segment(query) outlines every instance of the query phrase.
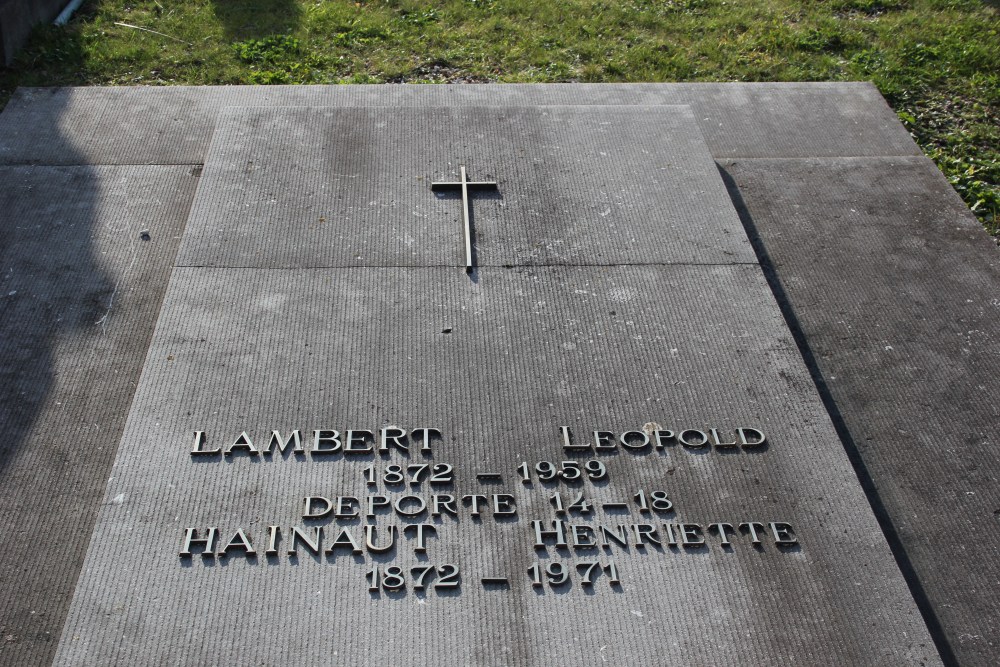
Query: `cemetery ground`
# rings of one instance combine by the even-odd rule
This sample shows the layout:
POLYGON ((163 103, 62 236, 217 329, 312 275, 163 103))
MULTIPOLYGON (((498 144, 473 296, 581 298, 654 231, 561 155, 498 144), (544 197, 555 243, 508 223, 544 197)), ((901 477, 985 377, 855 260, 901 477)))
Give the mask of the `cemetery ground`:
POLYGON ((1000 7, 995 0, 829 0, 813 3, 776 0, 748 3, 720 0, 385 0, 351 1, 255 0, 237 3, 216 1, 90 0, 65 27, 41 26, 13 66, 0 72, 0 109, 18 86, 286 84, 490 82, 828 81, 870 80, 877 86, 927 155, 933 159, 990 234, 998 237, 1000 200, 1000 7))

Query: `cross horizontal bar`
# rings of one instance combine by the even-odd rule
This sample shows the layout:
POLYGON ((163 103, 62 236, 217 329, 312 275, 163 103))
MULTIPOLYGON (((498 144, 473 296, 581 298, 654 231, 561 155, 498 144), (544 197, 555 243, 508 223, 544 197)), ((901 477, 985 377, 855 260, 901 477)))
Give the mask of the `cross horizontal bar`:
MULTIPOLYGON (((461 190, 463 182, 436 182, 431 185, 432 191, 442 191, 461 190)), ((466 182, 464 185, 468 188, 481 190, 490 189, 497 189, 498 185, 496 182, 466 182)))

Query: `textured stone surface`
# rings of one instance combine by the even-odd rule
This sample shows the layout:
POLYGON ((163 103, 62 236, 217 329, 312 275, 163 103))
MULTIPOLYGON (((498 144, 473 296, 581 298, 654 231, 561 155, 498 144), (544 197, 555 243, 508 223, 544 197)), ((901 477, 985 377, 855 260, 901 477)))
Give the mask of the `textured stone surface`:
MULTIPOLYGON (((510 268, 486 266, 471 278, 455 267, 427 265, 399 266, 389 253, 381 266, 294 269, 280 252, 281 238, 299 217, 279 224, 247 224, 257 248, 275 247, 275 258, 241 267, 243 243, 234 243, 222 267, 180 266, 174 271, 56 659, 57 664, 194 662, 218 654, 238 663, 347 663, 542 664, 607 661, 629 664, 936 664, 936 651, 758 265, 701 255, 683 263, 655 255, 644 265, 605 266, 592 248, 569 267, 545 256, 536 263, 515 254, 510 268), (401 537, 393 554, 287 555, 288 537, 275 557, 178 558, 185 526, 219 526, 224 540, 243 527, 262 551, 266 525, 301 526, 302 497, 385 493, 396 500, 406 487, 364 484, 363 467, 426 460, 418 457, 229 457, 196 461, 188 454, 194 430, 204 430, 214 446, 246 431, 259 443, 274 429, 377 429, 388 425, 441 428, 431 462, 455 464, 456 482, 440 491, 457 494, 508 492, 517 499, 517 520, 473 519, 464 505, 457 520, 442 518, 425 555, 414 553, 412 539, 401 537), (557 519, 548 497, 555 491, 583 490, 594 502, 630 501, 635 491, 667 490, 676 507, 667 514, 603 510, 569 520, 594 525, 677 522, 788 521, 800 544, 784 551, 767 541, 757 550, 740 534, 727 549, 710 535, 708 548, 634 547, 578 552, 532 548, 531 519, 557 519), (755 426, 769 434, 768 448, 724 453, 669 446, 658 453, 603 455, 610 479, 595 485, 521 484, 515 470, 520 461, 573 459, 560 451, 557 426, 565 423, 581 438, 591 429, 636 430, 655 424, 667 429, 755 426), (462 591, 369 593, 363 573, 373 565, 410 568, 421 563, 462 567, 462 591), (525 570, 535 561, 568 563, 576 580, 568 588, 532 590, 525 570), (592 591, 580 585, 575 565, 589 557, 617 563, 623 581, 618 589, 599 578, 592 591), (510 577, 506 590, 486 589, 478 579, 489 574, 510 577), (478 482, 476 472, 501 472, 500 484, 478 482)), ((622 223, 641 237, 672 209, 676 189, 663 187, 622 223)), ((701 165, 678 110, 663 108, 661 141, 701 165)), ((717 247, 735 212, 716 209, 686 233, 705 248, 717 247)), ((477 110, 455 113, 464 121, 423 127, 447 147, 450 128, 473 120, 492 128, 511 112, 477 110)), ((553 183, 553 192, 570 210, 587 211, 602 192, 553 183)), ((363 183, 386 167, 378 155, 345 153, 363 183)), ((359 534, 361 523, 398 527, 413 522, 391 514, 341 524, 359 534)), ((548 167, 557 174, 579 170, 575 153, 556 151, 548 167)), ((503 149, 486 141, 479 162, 505 164, 503 149)), ((604 177, 611 192, 634 174, 609 167, 604 177)), ((611 122, 623 111, 594 108, 574 113, 611 122)), ((195 212, 222 190, 199 187, 195 212)), ((379 242, 379 231, 361 225, 352 234, 379 242)), ((343 185, 340 190, 364 207, 370 199, 343 185)), ((401 144, 408 140, 401 125, 386 128, 401 144)), ((705 188, 723 187, 716 172, 705 176, 705 188)), ((593 218, 581 223, 604 235, 603 222, 593 218)), ((433 492, 426 483, 413 493, 426 498, 433 492)), ((403 198, 391 187, 380 199, 403 198)), ((321 522, 336 535, 340 521, 321 522)))
POLYGON ((0 530, 4 536, 0 565, 0 664, 48 664, 55 649, 112 464, 179 241, 196 180, 185 167, 6 167, 0 169, 0 305, 0 432, 5 433, 0 453, 0 530))
POLYGON ((465 266, 461 196, 430 191, 432 181, 457 181, 460 165, 466 165, 471 179, 497 181, 499 190, 474 194, 472 205, 477 266, 578 264, 719 263, 756 261, 715 165, 702 142, 689 109, 681 107, 611 107, 598 114, 590 107, 459 109, 232 109, 222 115, 178 258, 178 265, 294 268, 346 266, 465 266))
MULTIPOLYGON (((806 159, 740 160, 725 167, 753 215, 747 218, 776 265, 779 294, 808 359, 818 359, 823 397, 864 478, 910 582, 947 657, 958 656, 963 664, 992 664, 1000 623, 991 599, 997 581, 988 483, 997 464, 991 453, 990 395, 996 396, 989 347, 975 342, 996 329, 989 306, 996 283, 993 247, 943 179, 918 154, 916 147, 871 86, 864 84, 669 84, 608 86, 396 86, 320 88, 24 89, 0 116, 0 162, 20 164, 203 162, 217 117, 227 105, 276 106, 297 105, 452 106, 475 100, 491 105, 558 104, 690 104, 714 156, 868 156, 864 159, 825 162, 806 159), (894 440, 894 428, 925 434, 922 439, 894 440), (904 361, 886 355, 904 350, 904 361)), ((45 255, 49 233, 7 223, 57 205, 82 211, 77 229, 103 230, 110 212, 93 204, 105 191, 116 190, 121 203, 161 192, 137 218, 184 217, 195 179, 184 177, 175 186, 184 196, 170 194, 172 180, 119 180, 125 169, 52 170, 52 174, 90 174, 69 180, 70 187, 42 188, 54 175, 35 181, 35 203, 18 208, 7 178, 43 171, 4 169, 3 210, 21 212, 3 219, 4 272, 15 259, 21 285, 0 291, 0 297, 27 284, 64 306, 34 305, 29 316, 7 317, 3 371, 17 391, 3 402, 4 419, 17 444, 4 455, 7 534, 13 545, 0 556, 5 598, 0 664, 46 664, 52 655, 112 460, 112 451, 95 451, 118 436, 83 437, 76 425, 94 415, 102 427, 117 413, 119 431, 146 346, 142 334, 125 340, 130 352, 101 357, 98 338, 55 312, 97 312, 128 264, 95 269, 90 241, 72 232, 60 253, 45 255), (88 443, 90 450, 63 448, 61 456, 80 463, 54 475, 46 442, 88 443), (22 239, 20 251, 7 251, 15 236, 22 239), (55 257, 49 265, 32 258, 55 257)), ((135 330, 152 326, 165 274, 140 282, 127 281, 132 299, 147 302, 135 330)), ((453 216, 452 199, 441 202, 453 216)))
MULTIPOLYGON (((478 285, 453 268, 365 268, 312 270, 176 269, 60 650, 58 664, 191 662, 205 655, 229 654, 236 662, 322 662, 331 654, 347 663, 412 662, 416 664, 564 664, 607 655, 619 663, 932 663, 934 650, 757 267, 646 267, 483 268, 478 285), (437 425, 445 433, 431 460, 455 464, 459 482, 438 492, 516 494, 521 517, 515 522, 445 518, 424 559, 415 558, 409 538, 392 557, 308 556, 185 562, 177 558, 183 526, 217 526, 225 533, 244 527, 259 543, 264 525, 301 526, 302 495, 366 495, 362 471, 373 459, 192 461, 189 433, 204 429, 215 441, 233 438, 246 428, 258 442, 273 428, 376 428, 387 425, 437 425), (561 460, 557 425, 567 423, 580 435, 594 428, 637 429, 650 420, 675 430, 689 424, 758 424, 773 441, 766 453, 697 454, 673 447, 662 456, 604 456, 612 481, 605 486, 581 487, 596 501, 626 501, 639 489, 668 489, 678 512, 663 517, 598 512, 592 523, 775 520, 792 522, 802 543, 801 551, 754 550, 743 541, 731 550, 628 549, 575 556, 551 547, 541 561, 579 562, 589 555, 618 562, 623 582, 619 593, 599 579, 592 596, 577 583, 562 592, 533 593, 524 570, 535 560, 528 520, 555 518, 547 498, 557 488, 525 487, 513 471, 521 460, 561 460), (414 566, 457 562, 464 572, 461 595, 369 595, 363 574, 372 564, 414 566), (494 573, 512 578, 510 590, 485 590, 477 578, 494 573), (502 471, 504 484, 479 485, 475 472, 502 471)), ((384 514, 376 520, 381 529, 404 522, 384 514)), ((391 457, 374 465, 413 462, 391 457)))
POLYGON ((784 83, 706 84, 598 84, 303 86, 20 89, 0 118, 0 163, 184 164, 204 162, 218 113, 226 106, 433 106, 638 105, 690 105, 714 157, 787 157, 919 155, 919 150, 874 87, 865 83, 784 83))
POLYGON ((1000 383, 1000 253, 933 164, 924 158, 887 158, 875 160, 746 160, 723 163, 743 205, 744 217, 772 267, 788 319, 800 330, 822 386, 841 423, 842 436, 857 454, 906 568, 912 568, 918 596, 929 606, 959 664, 989 665, 997 658, 999 602, 992 592, 999 582, 996 484, 1000 463, 997 451, 1000 383))

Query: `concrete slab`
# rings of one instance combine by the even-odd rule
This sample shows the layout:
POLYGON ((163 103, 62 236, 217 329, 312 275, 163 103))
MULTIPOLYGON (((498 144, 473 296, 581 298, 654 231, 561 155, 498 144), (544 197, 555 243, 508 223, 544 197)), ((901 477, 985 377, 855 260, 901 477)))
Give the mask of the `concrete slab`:
POLYGON ((920 155, 918 148, 873 86, 866 83, 698 83, 694 84, 538 84, 242 87, 86 88, 19 89, 0 118, 0 164, 186 164, 203 162, 219 111, 228 106, 451 106, 622 105, 690 105, 714 157, 792 157, 920 155))
POLYGON ((242 663, 360 664, 566 664, 607 660, 630 664, 936 664, 935 651, 757 266, 484 267, 477 284, 451 268, 361 268, 294 270, 177 268, 174 273, 55 664, 196 662, 213 655, 242 663), (557 521, 550 498, 558 490, 568 501, 579 491, 600 507, 592 514, 568 513, 569 523, 589 526, 650 523, 666 543, 664 522, 788 521, 800 544, 782 549, 770 539, 755 550, 744 531, 726 549, 712 533, 705 548, 616 546, 598 550, 534 549, 531 520, 557 521), (233 456, 198 459, 188 454, 196 429, 207 433, 206 449, 246 433, 261 446, 272 429, 376 429, 391 425, 442 429, 431 456, 233 456), (660 451, 565 454, 558 427, 567 424, 580 440, 592 429, 639 430, 654 422, 666 429, 753 426, 767 432, 769 447, 720 453, 669 445, 660 451), (469 503, 458 503, 458 517, 380 513, 375 519, 303 521, 303 496, 419 496, 430 501, 432 494, 511 494, 517 516, 471 518, 469 503), (321 550, 329 548, 342 527, 359 534, 363 524, 404 531, 392 551, 313 555, 289 539, 290 526, 322 526, 321 550), (233 532, 243 527, 261 555, 179 558, 186 526, 233 532), (520 462, 601 460, 608 479, 585 484, 520 482, 520 462), (454 464, 454 484, 412 487, 381 482, 390 464, 454 464), (461 588, 414 591, 411 567, 459 565, 461 588), (570 586, 532 588, 528 568, 563 563, 573 571, 570 586), (406 590, 369 592, 366 570, 404 567, 406 590), (616 563, 621 585, 612 587, 606 570, 588 590, 577 567, 589 559, 616 563), (641 513, 633 496, 640 490, 669 492, 674 511, 641 513), (437 526, 424 554, 415 552, 412 523, 437 526), (268 524, 284 533, 277 556, 264 557, 268 524), (507 586, 483 586, 485 576, 507 577, 507 586), (380 482, 365 483, 367 466, 375 466, 380 482), (502 474, 501 482, 479 481, 485 471, 502 474), (624 502, 630 509, 604 510, 603 502, 624 502))
POLYGON ((724 263, 757 261, 689 109, 682 107, 552 107, 491 109, 475 107, 422 109, 306 108, 231 109, 222 115, 178 257, 178 265, 291 268, 351 266, 466 266, 461 195, 432 193, 433 181, 456 181, 463 164, 472 180, 497 181, 497 191, 477 193, 472 200, 474 262, 479 266, 577 264, 724 263))
MULTIPOLYGON (((975 387, 990 387, 991 359, 974 346, 953 347, 963 325, 971 332, 996 330, 987 307, 973 308, 995 283, 991 260, 966 262, 964 253, 990 258, 989 242, 941 177, 922 159, 898 159, 918 152, 873 88, 865 84, 668 85, 504 87, 490 103, 515 104, 517 96, 553 99, 555 103, 600 101, 658 104, 689 95, 700 111, 698 120, 717 158, 726 154, 798 156, 891 155, 894 159, 843 160, 844 169, 804 159, 744 160, 727 168, 753 206, 752 225, 762 237, 772 229, 766 250, 781 246, 788 264, 777 262, 778 292, 794 292, 794 310, 785 309, 807 358, 820 357, 826 364, 817 377, 840 434, 851 448, 862 449, 871 437, 881 445, 856 457, 900 561, 946 655, 968 664, 992 664, 999 622, 989 599, 992 541, 983 546, 956 537, 955 525, 979 531, 991 496, 983 490, 995 468, 982 444, 993 440, 983 425, 990 414, 975 387), (953 461, 925 443, 900 453, 882 446, 900 429, 914 434, 913 422, 927 438, 946 443, 953 461), (864 224, 842 227, 828 213, 845 203, 864 202, 867 184, 875 183, 873 199, 886 204, 849 213, 864 224), (763 133, 754 129, 769 96, 790 95, 792 108, 766 120, 763 133), (943 279, 946 294, 959 296, 963 285, 974 285, 971 315, 950 297, 939 301, 935 289, 943 279), (923 365, 899 363, 876 348, 883 339, 923 365), (822 332, 814 354, 798 317, 822 332), (842 235, 850 238, 851 251, 834 251, 842 235), (912 324, 915 332, 901 344, 891 342, 912 324), (851 333, 836 336, 841 320, 851 322, 851 333), (706 99, 727 115, 721 126, 706 99), (842 269, 857 259, 861 268, 855 276, 842 269), (831 91, 851 100, 842 109, 831 91), (820 196, 830 182, 834 195, 820 196), (914 472, 942 469, 941 475, 914 472), (956 538, 964 549, 949 547, 956 538)), ((409 97, 444 100, 446 105, 483 96, 493 88, 382 86, 325 90, 305 88, 201 89, 37 89, 20 91, 0 118, 0 161, 82 164, 103 160, 114 162, 204 161, 215 119, 230 95, 247 93, 261 106, 308 102, 309 96, 324 97, 322 104, 368 103, 379 98, 405 106, 409 97)), ((15 640, 0 644, 0 664, 47 663, 71 591, 85 539, 72 537, 72 546, 54 551, 51 567, 42 562, 33 580, 20 574, 33 547, 67 525, 49 526, 42 515, 35 530, 12 526, 20 541, 4 568, 10 610, 0 624, 15 640)), ((59 375, 36 386, 35 403, 47 406, 30 419, 33 436, 17 436, 21 442, 68 441, 63 394, 91 399, 75 419, 105 408, 94 403, 92 379, 139 360, 146 347, 137 340, 130 355, 114 356, 96 370, 59 375)), ((23 356, 57 368, 98 363, 71 346, 49 347, 48 334, 35 332, 22 316, 4 338, 20 351, 4 354, 4 368, 16 368, 23 356), (38 338, 42 351, 32 351, 32 338, 38 338)), ((21 505, 12 500, 5 513, 13 521, 59 491, 48 481, 21 505)), ((106 467, 68 471, 61 483, 97 487, 106 467)), ((90 533, 82 514, 94 515, 102 494, 80 495, 75 536, 90 533)), ((72 292, 98 273, 72 274, 73 259, 61 263, 67 280, 51 290, 72 292)), ((74 186, 46 196, 65 205, 93 196, 78 179, 74 186)), ((32 461, 13 488, 28 490, 39 469, 32 461)), ((163 288, 155 279, 136 287, 135 299, 163 288)), ((41 286, 58 272, 42 265, 32 269, 41 286)), ((110 389, 107 411, 129 402, 110 389)))
POLYGON ((1000 580, 1000 538, 995 530, 1000 502, 995 494, 1000 461, 997 453, 1000 385, 1000 299, 1000 253, 934 165, 924 158, 888 158, 875 160, 740 160, 722 166, 743 207, 742 213, 772 271, 775 288, 809 358, 845 441, 854 451, 897 552, 934 627, 945 639, 947 650, 959 665, 987 665, 993 663, 1000 638, 1000 604, 990 592, 1000 580))
POLYGON ((0 430, 4 435, 0 452, 0 530, 5 538, 0 556, 0 665, 48 664, 52 659, 125 421, 197 180, 183 167, 0 167, 0 209, 4 212, 0 238, 0 430))
POLYGON ((565 664, 609 654, 636 664, 936 662, 936 651, 757 264, 689 249, 747 248, 722 182, 689 117, 670 108, 367 110, 298 109, 233 112, 213 146, 178 262, 171 281, 55 662, 59 664, 188 662, 219 654, 234 662, 323 663, 331 655, 350 663, 393 663, 402 653, 415 664, 512 663, 565 664), (383 266, 335 268, 291 261, 281 236, 307 256, 316 245, 337 258, 337 245, 375 247, 413 212, 411 175, 428 155, 445 161, 469 158, 476 172, 494 164, 506 207, 479 211, 509 217, 494 235, 532 228, 528 205, 577 212, 572 221, 550 212, 552 245, 579 248, 570 267, 557 251, 533 256, 497 242, 483 253, 505 254, 510 267, 484 266, 470 276, 423 250, 405 267, 393 252, 372 255, 383 266), (343 230, 342 240, 295 237, 303 198, 342 199, 344 216, 382 202, 402 204, 343 230), (336 429, 343 441, 339 455, 255 455, 246 439, 263 442, 274 431, 336 429), (348 429, 439 428, 442 438, 426 448, 351 454, 348 429), (306 496, 385 498, 396 510, 312 520, 306 496), (606 201, 639 202, 628 214, 611 216, 618 238, 673 248, 682 227, 681 253, 644 254, 639 243, 609 262, 603 252, 610 225, 599 213, 606 201), (212 528, 241 538, 242 549, 191 555, 187 539, 212 528), (582 442, 594 430, 625 434, 614 451, 566 450, 560 425, 582 442), (600 548, 584 539, 561 546, 562 520, 597 536, 602 525, 620 536, 600 548), (396 467, 427 463, 455 478, 396 483, 396 467), (458 567, 460 586, 414 588, 414 568, 432 566, 439 585, 458 567), (200 234, 232 216, 226 209, 247 211, 241 230, 223 227, 224 245, 200 234), (670 167, 649 177, 654 186, 636 188, 636 155, 670 167), (245 454, 191 455, 193 441, 200 452, 243 441, 245 454), (731 441, 740 427, 757 429, 766 442, 731 441), (476 516, 474 494, 503 504, 476 516), (434 533, 426 550, 411 538, 418 525, 434 533), (566 470, 561 481, 544 481, 549 460, 566 470), (259 164, 264 187, 243 188, 259 164), (399 538, 385 552, 373 530, 399 538), (573 481, 572 463, 589 468, 586 481, 573 481), (659 446, 627 446, 660 434, 659 446), (589 587, 582 572, 606 575, 589 587), (411 583, 397 586, 394 567, 411 583), (482 578, 503 577, 500 590, 482 578))

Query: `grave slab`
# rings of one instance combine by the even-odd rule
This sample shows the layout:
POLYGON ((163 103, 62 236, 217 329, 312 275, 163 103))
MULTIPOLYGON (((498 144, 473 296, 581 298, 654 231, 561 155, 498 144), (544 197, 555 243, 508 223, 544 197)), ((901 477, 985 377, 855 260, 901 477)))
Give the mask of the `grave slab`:
POLYGON ((479 285, 446 268, 282 270, 178 268, 174 274, 56 663, 195 661, 205 655, 229 655, 234 661, 316 663, 331 655, 347 663, 398 662, 402 650, 413 664, 567 663, 607 655, 622 663, 934 663, 934 649, 793 346, 757 267, 483 268, 479 285), (570 523, 594 526, 649 523, 665 542, 663 522, 787 521, 801 542, 786 553, 771 542, 756 550, 741 533, 732 547, 573 550, 533 548, 530 520, 557 521, 550 498, 558 490, 569 501, 580 490, 595 503, 625 502, 629 510, 566 516, 570 523), (206 450, 246 432, 260 445, 275 430, 432 425, 444 434, 430 456, 216 456, 197 463, 189 454, 196 429, 209 434, 206 450), (696 451, 672 446, 654 453, 574 456, 561 451, 560 424, 583 440, 590 430, 640 431, 650 422, 678 432, 688 425, 753 425, 769 435, 767 451, 696 451), (511 494, 519 509, 515 521, 485 514, 478 523, 460 503, 460 516, 409 520, 381 512, 375 521, 303 521, 303 496, 431 497, 441 494, 511 494), (277 557, 263 557, 267 526, 323 526, 328 550, 342 526, 359 534, 365 524, 387 531, 416 521, 438 527, 423 557, 405 537, 391 554, 290 555, 287 534, 277 557), (462 589, 370 593, 366 570, 451 564, 461 567, 462 589), (248 531, 261 553, 259 558, 178 559, 186 526, 248 531), (600 460, 609 470, 607 484, 523 484, 516 470, 520 462, 600 460), (558 562, 570 567, 594 559, 620 568, 621 591, 602 576, 589 591, 576 574, 570 586, 531 588, 528 567, 558 562), (455 465, 454 485, 366 485, 364 469, 423 463, 455 465), (677 511, 644 515, 635 506, 634 493, 668 490, 677 511), (509 578, 509 586, 488 590, 480 580, 490 575, 509 578), (501 472, 501 483, 481 483, 476 474, 501 472))
POLYGON ((0 167, 0 205, 5 223, 0 227, 0 354, 3 381, 0 385, 0 527, 5 539, 0 557, 0 665, 49 665, 58 641, 157 316, 196 183, 188 167, 0 167))
POLYGON ((915 592, 946 641, 947 650, 958 665, 987 665, 996 660, 998 605, 990 591, 1000 579, 1000 539, 994 530, 998 506, 995 482, 1000 466, 996 453, 1000 367, 997 334, 1000 329, 1000 253, 935 166, 924 158, 884 158, 876 160, 744 160, 722 162, 745 219, 768 266, 787 319, 797 331, 845 442, 854 453, 901 561, 912 572, 915 592))
MULTIPOLYGON (((510 267, 484 265, 472 274, 435 264, 297 268, 278 257, 273 265, 178 266, 173 274, 56 659, 56 664, 191 662, 212 654, 237 662, 363 662, 564 664, 573 661, 637 664, 937 664, 936 651, 758 265, 743 261, 655 256, 647 263, 602 265, 592 249, 569 267, 545 256, 537 266, 516 255, 510 267), (255 454, 275 429, 286 435, 296 429, 334 453, 255 454), (357 497, 373 516, 351 519, 351 500, 333 516, 307 518, 324 503, 306 498, 357 497), (414 437, 370 453, 345 451, 378 446, 359 430, 401 429, 414 437), (415 510, 436 495, 457 497, 438 512, 415 510), (440 439, 421 440, 414 428, 439 429, 440 439), (413 526, 431 526, 425 552, 413 526), (589 530, 608 544, 589 546, 589 530)), ((712 247, 735 213, 729 208, 714 210, 686 241, 712 247)), ((639 236, 673 206, 671 188, 627 219, 639 236)), ((662 140, 698 165, 694 123, 682 123, 662 140)), ((345 154, 368 183, 386 165, 380 154, 345 154)), ((587 210, 599 191, 565 188, 554 193, 575 210, 587 210)), ((612 161, 604 177, 612 189, 635 177, 620 161, 612 161)), ((468 110, 488 127, 510 112, 468 110)), ((580 168, 565 151, 551 171, 562 174, 580 168)), ((507 164, 487 141, 479 164, 507 164)), ((274 237, 273 228, 257 223, 249 236, 274 237)), ((438 141, 448 146, 449 125, 438 125, 438 141)), ((607 231, 592 217, 586 222, 599 236, 607 231)), ((593 108, 592 119, 622 113, 593 108)), ((477 231, 492 210, 479 208, 477 231)), ((678 112, 661 109, 664 127, 678 112)), ((330 181, 323 170, 304 177, 330 181)))
POLYGON ((464 165, 473 179, 497 180, 497 190, 475 194, 472 203, 475 260, 478 265, 698 263, 756 262, 713 161, 702 141, 690 110, 682 107, 553 107, 492 110, 463 107, 458 109, 320 108, 231 109, 222 115, 178 258, 178 265, 304 268, 375 265, 459 266, 465 263, 461 199, 429 191, 433 181, 454 181, 464 165))
POLYGON ((188 164, 204 162, 219 112, 227 106, 354 106, 410 107, 581 105, 690 105, 714 157, 794 157, 920 155, 919 149, 874 87, 867 83, 546 84, 314 86, 151 87, 19 89, 0 118, 0 164, 188 164))

